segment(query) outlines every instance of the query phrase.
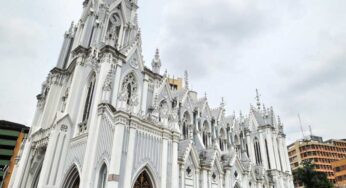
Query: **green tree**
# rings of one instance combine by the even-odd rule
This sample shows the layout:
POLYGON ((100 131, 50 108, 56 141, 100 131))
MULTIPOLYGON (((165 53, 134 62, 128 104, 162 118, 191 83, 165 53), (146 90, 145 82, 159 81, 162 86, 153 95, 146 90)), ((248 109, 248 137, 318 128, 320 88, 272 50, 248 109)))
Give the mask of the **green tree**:
POLYGON ((315 171, 315 165, 310 162, 312 161, 304 161, 303 163, 303 167, 301 167, 292 172, 294 173, 293 174, 295 183, 303 184, 305 188, 333 188, 333 184, 327 179, 327 175, 324 173, 315 171))

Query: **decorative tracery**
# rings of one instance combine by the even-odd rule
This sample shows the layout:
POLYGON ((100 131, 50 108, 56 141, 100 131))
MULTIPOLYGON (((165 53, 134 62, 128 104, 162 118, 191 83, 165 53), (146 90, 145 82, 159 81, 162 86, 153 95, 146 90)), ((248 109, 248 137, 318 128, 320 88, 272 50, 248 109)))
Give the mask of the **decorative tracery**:
POLYGON ((149 175, 145 172, 147 171, 143 171, 139 176, 136 181, 134 185, 134 188, 153 188, 153 185, 152 185, 149 175))
POLYGON ((121 26, 121 21, 118 15, 119 14, 113 13, 115 14, 112 14, 109 20, 109 24, 107 30, 106 36, 106 40, 108 40, 111 45, 115 46, 118 40, 121 26))
POLYGON ((137 96, 138 86, 137 81, 133 73, 130 73, 124 77, 122 84, 122 90, 121 97, 120 95, 121 100, 125 101, 127 105, 131 106, 135 106, 137 103, 137 96))

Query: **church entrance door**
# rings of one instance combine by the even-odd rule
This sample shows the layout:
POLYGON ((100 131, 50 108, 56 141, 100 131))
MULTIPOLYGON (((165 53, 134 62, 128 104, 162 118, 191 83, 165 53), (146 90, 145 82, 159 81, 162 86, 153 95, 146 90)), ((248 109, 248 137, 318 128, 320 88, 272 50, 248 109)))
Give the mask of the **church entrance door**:
POLYGON ((134 188, 153 188, 153 185, 149 176, 146 171, 143 171, 138 177, 134 185, 134 188))

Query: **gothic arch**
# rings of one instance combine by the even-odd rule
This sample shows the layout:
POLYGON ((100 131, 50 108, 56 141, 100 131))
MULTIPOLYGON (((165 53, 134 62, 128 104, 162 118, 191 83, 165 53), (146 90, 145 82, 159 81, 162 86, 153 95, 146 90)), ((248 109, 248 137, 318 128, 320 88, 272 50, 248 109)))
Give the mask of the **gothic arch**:
POLYGON ((155 179, 152 173, 151 172, 150 168, 147 164, 146 166, 141 169, 143 170, 138 171, 137 175, 133 177, 135 177, 132 182, 132 188, 156 188, 158 187, 156 183, 155 179))
POLYGON ((166 99, 163 99, 159 104, 158 108, 159 112, 159 121, 162 122, 164 120, 168 120, 168 118, 170 110, 170 106, 166 99))
POLYGON ((219 146, 221 151, 225 151, 227 148, 227 137, 226 130, 224 128, 220 128, 219 131, 219 136, 218 134, 219 138, 219 146))
POLYGON ((65 174, 65 179, 62 187, 67 188, 79 188, 80 182, 80 175, 77 165, 73 164, 75 165, 72 165, 70 169, 66 175, 65 174))
POLYGON ((96 172, 98 172, 97 177, 97 187, 100 188, 105 188, 106 186, 107 179, 108 175, 108 165, 104 162, 100 167, 98 171, 96 172))
POLYGON ((181 124, 181 128, 182 134, 184 139, 188 139, 189 135, 190 127, 189 127, 191 124, 191 116, 189 112, 187 111, 186 110, 183 114, 181 124))
POLYGON ((121 81, 120 89, 121 91, 120 96, 119 96, 121 101, 125 102, 126 106, 137 106, 139 103, 138 99, 139 100, 140 99, 139 94, 140 89, 138 80, 138 76, 136 75, 134 71, 131 71, 126 74, 125 73, 121 81))
POLYGON ((206 119, 203 124, 202 131, 202 137, 203 143, 206 148, 208 147, 210 138, 209 139, 211 131, 210 125, 206 119))
POLYGON ((124 23, 123 16, 120 10, 117 10, 110 13, 107 19, 105 30, 103 38, 107 41, 108 41, 110 45, 115 47, 122 42, 124 26, 124 23))

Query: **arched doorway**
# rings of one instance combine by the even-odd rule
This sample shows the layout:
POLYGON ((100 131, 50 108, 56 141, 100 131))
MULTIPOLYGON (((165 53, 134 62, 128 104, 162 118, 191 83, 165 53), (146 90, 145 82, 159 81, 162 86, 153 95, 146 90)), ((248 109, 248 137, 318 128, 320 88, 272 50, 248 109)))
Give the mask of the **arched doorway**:
POLYGON ((64 188, 79 188, 80 182, 80 178, 78 170, 76 166, 73 166, 70 170, 68 174, 67 173, 66 178, 63 185, 64 188))
POLYGON ((134 184, 134 187, 132 188, 153 188, 153 183, 152 183, 150 178, 147 172, 145 171, 143 171, 138 177, 134 184))

